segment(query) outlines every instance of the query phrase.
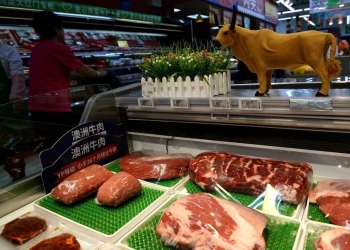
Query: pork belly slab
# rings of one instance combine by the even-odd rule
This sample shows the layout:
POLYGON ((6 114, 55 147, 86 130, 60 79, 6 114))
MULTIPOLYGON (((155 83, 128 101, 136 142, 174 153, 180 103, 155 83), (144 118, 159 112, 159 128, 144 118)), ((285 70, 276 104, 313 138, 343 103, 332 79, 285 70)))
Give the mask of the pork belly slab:
POLYGON ((228 249, 251 250, 265 250, 265 240, 263 236, 263 231, 267 225, 267 218, 262 214, 254 210, 240 204, 213 196, 213 195, 205 193, 196 193, 180 198, 168 207, 162 216, 157 227, 156 233, 164 244, 168 246, 174 246, 180 249, 199 249, 203 250, 208 249, 223 250, 228 249))
POLYGON ((323 180, 319 181, 314 189, 310 192, 309 197, 309 202, 314 203, 316 203, 316 200, 320 197, 326 196, 339 197, 350 197, 350 179, 333 179, 331 180, 323 180))
POLYGON ((221 152, 205 152, 198 155, 191 162, 189 172, 190 179, 198 184, 203 190, 212 190, 217 183, 228 191, 256 195, 261 194, 266 188, 268 183, 282 194, 282 200, 295 204, 299 204, 305 200, 310 193, 313 174, 312 167, 307 163, 283 161, 267 159, 252 158, 221 152))
POLYGON ((331 229, 333 230, 328 230, 324 232, 321 234, 319 239, 315 241, 314 245, 316 250, 346 250, 350 249, 350 230, 342 229, 331 229))

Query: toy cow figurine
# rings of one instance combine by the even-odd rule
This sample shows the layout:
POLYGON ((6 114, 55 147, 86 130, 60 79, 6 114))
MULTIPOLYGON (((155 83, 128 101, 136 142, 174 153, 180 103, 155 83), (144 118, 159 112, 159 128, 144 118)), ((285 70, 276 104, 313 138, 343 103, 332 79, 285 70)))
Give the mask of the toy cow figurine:
MULTIPOLYGON (((318 75, 322 82, 322 86, 315 96, 327 97, 330 87, 332 78, 339 76, 341 69, 339 61, 335 59, 336 47, 336 40, 333 34, 314 31, 308 31, 291 34, 279 34, 268 29, 256 30, 249 30, 235 25, 236 21, 237 10, 236 6, 233 6, 233 17, 231 23, 221 27, 216 37, 213 41, 214 46, 219 47, 229 47, 238 60, 243 61, 251 71, 257 74, 260 87, 254 96, 266 96, 271 86, 271 82, 272 74, 274 69, 280 69, 293 70, 304 65, 309 65, 318 75), (331 46, 330 57, 327 61, 327 52, 330 45, 331 46)), ((214 12, 215 23, 219 26, 217 16, 214 12)))

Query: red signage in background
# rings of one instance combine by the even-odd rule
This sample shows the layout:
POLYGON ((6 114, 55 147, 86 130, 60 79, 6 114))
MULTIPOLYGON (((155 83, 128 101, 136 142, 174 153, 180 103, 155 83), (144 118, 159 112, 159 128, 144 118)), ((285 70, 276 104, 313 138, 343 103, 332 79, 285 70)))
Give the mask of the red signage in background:
POLYGON ((278 21, 278 6, 275 1, 269 0, 265 0, 265 19, 266 21, 277 25, 278 21))

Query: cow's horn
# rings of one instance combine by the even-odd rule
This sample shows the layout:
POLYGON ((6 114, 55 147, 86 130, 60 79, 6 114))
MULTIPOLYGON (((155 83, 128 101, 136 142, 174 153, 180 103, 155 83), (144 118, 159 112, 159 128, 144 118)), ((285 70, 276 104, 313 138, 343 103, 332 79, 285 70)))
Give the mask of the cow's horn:
POLYGON ((213 11, 212 10, 208 10, 213 14, 214 17, 215 25, 219 27, 220 27, 220 26, 217 14, 213 11))
POLYGON ((235 29, 236 20, 237 12, 237 6, 235 5, 233 5, 233 9, 232 18, 230 26, 230 29, 233 30, 235 29))

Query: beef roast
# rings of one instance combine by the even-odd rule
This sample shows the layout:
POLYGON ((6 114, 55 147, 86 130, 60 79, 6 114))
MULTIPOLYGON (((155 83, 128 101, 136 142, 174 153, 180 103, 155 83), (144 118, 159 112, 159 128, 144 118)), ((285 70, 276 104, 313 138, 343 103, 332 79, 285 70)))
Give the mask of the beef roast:
POLYGON ((129 173, 139 179, 146 180, 167 180, 172 179, 178 177, 182 177, 188 174, 188 170, 190 162, 193 158, 193 156, 189 154, 168 154, 158 155, 154 156, 146 154, 142 151, 135 151, 123 157, 120 162, 120 166, 121 170, 129 173))
POLYGON ((114 175, 101 185, 101 186, 98 190, 96 199, 98 203, 111 206, 117 206, 121 204, 135 196, 141 192, 142 186, 138 179, 131 175, 125 172, 119 172, 114 175))
POLYGON ((73 203, 97 191, 100 186, 108 179, 113 176, 113 173, 101 165, 94 164, 77 172, 68 177, 57 186, 51 191, 51 196, 56 199, 64 203, 69 204, 73 203))
POLYGON ((190 179, 206 190, 210 190, 214 189, 216 182, 228 191, 256 195, 261 194, 269 184, 283 194, 282 199, 290 203, 299 204, 307 197, 311 188, 313 173, 312 167, 305 163, 283 161, 267 159, 262 159, 246 157, 222 152, 205 152, 198 155, 191 162, 189 172, 190 179))
POLYGON ((317 204, 318 204, 321 211, 329 220, 331 222, 334 224, 341 226, 350 226, 350 197, 338 197, 326 196, 322 196, 317 199, 317 204))
POLYGON ((261 250, 265 249, 265 241, 263 235, 263 231, 267 225, 267 218, 262 214, 254 210, 240 204, 213 196, 206 193, 196 193, 180 198, 168 207, 162 216, 157 227, 156 232, 164 244, 168 246, 174 246, 180 249, 214 249, 221 250, 228 249, 251 250, 261 250))
POLYGON ((331 229, 333 230, 329 230, 325 231, 321 234, 319 239, 315 241, 315 249, 318 250, 345 250, 350 249, 350 230, 342 229, 331 229))
POLYGON ((310 192, 309 197, 309 202, 314 203, 316 203, 316 200, 320 197, 324 196, 341 197, 349 197, 350 195, 350 180, 348 179, 333 179, 331 180, 323 180, 318 182, 316 187, 310 192))

